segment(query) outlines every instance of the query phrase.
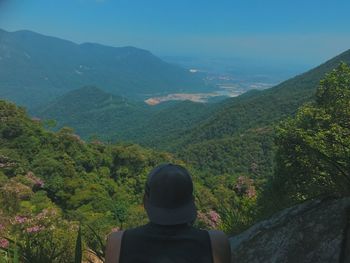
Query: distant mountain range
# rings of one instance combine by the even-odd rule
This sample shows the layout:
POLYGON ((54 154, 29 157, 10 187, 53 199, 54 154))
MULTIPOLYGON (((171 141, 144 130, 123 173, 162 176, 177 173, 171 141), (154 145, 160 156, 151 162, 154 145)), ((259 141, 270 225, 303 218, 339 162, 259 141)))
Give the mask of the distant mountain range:
POLYGON ((132 103, 106 94, 102 95, 101 90, 94 88, 89 90, 96 94, 87 98, 82 94, 89 94, 86 90, 82 89, 67 95, 45 109, 38 110, 38 117, 51 118, 59 120, 59 128, 64 124, 73 127, 85 137, 94 134, 117 141, 129 141, 139 143, 146 146, 175 152, 183 159, 200 169, 221 173, 240 172, 248 173, 252 176, 271 173, 273 165, 273 126, 279 121, 294 114, 301 105, 312 100, 317 86, 326 73, 338 66, 342 62, 350 64, 350 50, 305 73, 288 80, 270 89, 259 91, 250 91, 238 97, 210 104, 187 102, 172 102, 154 106, 149 106, 142 103, 132 103), (98 97, 105 97, 99 102, 94 102, 98 97))
POLYGON ((95 85, 113 94, 135 99, 144 99, 152 96, 187 91, 202 91, 208 89, 201 77, 180 67, 163 61, 148 51, 132 47, 123 47, 117 48, 90 43, 78 44, 57 38, 43 35, 29 31, 8 32, 0 29, 0 97, 8 99, 29 107, 34 107, 47 102, 69 91, 88 85, 95 85))

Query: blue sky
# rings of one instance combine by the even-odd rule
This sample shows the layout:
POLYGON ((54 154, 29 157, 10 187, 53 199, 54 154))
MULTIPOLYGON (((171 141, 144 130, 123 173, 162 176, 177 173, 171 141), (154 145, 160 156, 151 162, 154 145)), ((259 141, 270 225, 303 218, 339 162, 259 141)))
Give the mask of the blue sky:
POLYGON ((147 49, 158 55, 206 56, 217 57, 237 57, 263 59, 310 64, 317 64, 337 54, 350 48, 350 0, 344 0, 204 0, 18 0, 0 0, 0 27, 10 31, 26 29, 71 40, 75 42, 94 42, 116 46, 130 45, 147 49))

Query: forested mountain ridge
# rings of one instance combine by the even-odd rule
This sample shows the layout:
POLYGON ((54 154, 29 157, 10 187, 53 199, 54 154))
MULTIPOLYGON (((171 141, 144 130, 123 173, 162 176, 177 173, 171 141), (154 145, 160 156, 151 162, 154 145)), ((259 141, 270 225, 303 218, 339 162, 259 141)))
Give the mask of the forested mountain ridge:
POLYGON ((187 138, 184 138, 184 144, 198 142, 206 140, 230 136, 246 129, 260 127, 268 125, 282 119, 295 113, 298 108, 304 103, 311 100, 314 96, 320 80, 327 73, 334 69, 342 62, 350 64, 350 49, 315 68, 307 72, 286 81, 272 88, 261 91, 251 91, 238 97, 223 101, 217 111, 187 134, 187 138))
MULTIPOLYGON (((127 130, 130 135, 122 138, 150 146, 173 150, 178 146, 182 148, 187 145, 191 145, 208 140, 220 139, 233 136, 245 131, 264 128, 288 116, 292 116, 302 104, 313 99, 315 92, 320 80, 325 74, 338 66, 341 62, 350 63, 350 50, 305 73, 288 80, 272 88, 262 91, 252 90, 238 97, 227 99, 221 102, 210 104, 194 103, 189 101, 180 103, 176 102, 165 105, 160 105, 148 111, 153 113, 149 117, 139 122, 133 122, 134 126, 127 130), (176 119, 181 119, 181 122, 177 122, 176 119)), ((147 112, 147 106, 142 109, 147 112)), ((56 118, 53 114, 51 117, 56 118)))
POLYGON ((38 117, 44 120, 56 120, 56 130, 65 126, 74 127, 76 133, 80 135, 82 138, 87 139, 93 136, 105 141, 121 142, 130 141, 149 146, 155 145, 160 148, 159 139, 163 145, 163 149, 170 148, 170 143, 175 141, 182 132, 194 126, 200 121, 204 119, 216 108, 216 104, 195 103, 190 101, 177 102, 168 102, 153 106, 151 106, 143 102, 133 100, 123 97, 113 95, 93 86, 88 86, 75 90, 71 91, 60 97, 46 104, 31 111, 33 116, 38 117))
POLYGON ((176 147, 178 142, 188 130, 195 126, 199 123, 204 120, 214 112, 217 106, 216 102, 211 104, 207 103, 203 103, 188 101, 182 101, 180 102, 176 102, 161 106, 154 107, 151 112, 148 119, 144 119, 141 125, 137 124, 131 129, 124 139, 126 139, 139 144, 157 149, 168 150, 172 150, 176 147))
POLYGON ((197 75, 177 66, 165 62, 152 54, 148 51, 132 47, 125 47, 117 48, 90 43, 78 44, 69 41, 43 35, 29 31, 8 32, 0 29, 0 78, 2 82, 0 88, 0 96, 9 99, 26 106, 37 106, 69 91, 87 85, 96 85, 113 94, 142 99, 152 94, 162 94, 178 92, 185 90, 202 90, 206 88, 205 83, 197 75))
POLYGON ((124 97, 113 95, 93 86, 86 86, 79 89, 71 91, 41 107, 36 108, 33 112, 33 116, 56 121, 56 130, 65 126, 74 127, 76 133, 86 139, 95 135, 104 140, 109 142, 113 138, 125 138, 127 134, 131 137, 130 130, 137 125, 142 125, 141 123, 150 116, 152 112, 152 108, 143 102, 133 101, 124 97))
MULTIPOLYGON (((325 74, 338 66, 341 61, 350 63, 350 51, 348 51, 305 73, 288 80, 273 88, 262 91, 252 90, 238 97, 211 104, 207 104, 188 102, 176 102, 149 108, 146 104, 140 108, 139 114, 142 118, 136 118, 137 113, 131 114, 129 119, 124 122, 113 121, 115 116, 121 116, 112 108, 104 111, 102 106, 98 119, 83 108, 74 115, 76 119, 66 123, 78 130, 85 125, 81 120, 86 120, 87 128, 83 133, 84 137, 96 131, 96 135, 104 135, 113 141, 130 141, 154 148, 170 151, 193 165, 198 169, 217 174, 241 172, 250 176, 264 178, 272 174, 274 147, 273 139, 274 133, 273 126, 279 121, 294 114, 301 105, 308 101, 312 101, 320 80, 325 74), (114 125, 113 122, 118 123, 124 125, 114 125), (77 114, 83 111, 82 115, 77 114)), ((71 119, 66 115, 54 115, 49 116, 55 119, 71 119)), ((65 100, 61 100, 62 108, 66 107, 65 100)), ((128 119, 127 115, 123 116, 128 119)))
POLYGON ((193 128, 186 131, 173 149, 183 159, 191 163, 197 168, 219 173, 239 171, 247 173, 253 177, 259 175, 264 177, 272 175, 272 171, 274 156, 274 125, 283 119, 294 115, 299 107, 306 103, 314 100, 317 88, 321 79, 343 62, 350 64, 350 50, 301 75, 286 81, 275 87, 262 91, 252 91, 235 98, 229 99, 223 102, 217 107, 217 111, 213 112, 210 117, 201 122, 193 128))

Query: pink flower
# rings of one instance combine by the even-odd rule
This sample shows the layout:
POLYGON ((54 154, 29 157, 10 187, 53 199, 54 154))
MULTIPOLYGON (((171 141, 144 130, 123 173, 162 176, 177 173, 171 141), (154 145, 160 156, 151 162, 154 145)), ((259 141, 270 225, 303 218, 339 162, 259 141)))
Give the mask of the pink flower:
POLYGON ((3 248, 8 248, 9 246, 9 241, 6 239, 0 238, 0 247, 3 248))
POLYGON ((35 233, 39 232, 45 228, 41 226, 32 226, 34 227, 30 227, 26 229, 27 233, 35 233))
POLYGON ((213 228, 217 228, 220 223, 221 219, 219 214, 215 211, 213 210, 209 211, 211 212, 205 213, 199 211, 197 216, 198 220, 202 222, 208 227, 213 228))
POLYGON ((256 191, 254 186, 250 186, 247 191, 246 193, 249 198, 253 198, 256 197, 256 191))
POLYGON ((25 217, 19 216, 15 216, 15 219, 16 223, 22 224, 26 222, 27 220, 27 218, 25 217))
POLYGON ((236 192, 241 195, 245 195, 250 198, 255 198, 256 196, 256 191, 254 185, 254 180, 244 176, 239 176, 237 179, 235 187, 236 192))
POLYGON ((212 221, 216 224, 219 223, 220 217, 220 216, 216 211, 212 210, 209 212, 209 214, 211 221, 212 221))
POLYGON ((3 224, 0 224, 0 231, 4 229, 5 228, 3 224))

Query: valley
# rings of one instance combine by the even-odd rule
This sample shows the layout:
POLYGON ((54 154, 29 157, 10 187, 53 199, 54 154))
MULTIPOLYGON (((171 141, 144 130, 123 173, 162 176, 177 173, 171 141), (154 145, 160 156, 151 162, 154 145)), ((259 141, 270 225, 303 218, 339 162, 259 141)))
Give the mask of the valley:
POLYGON ((145 100, 148 105, 157 105, 157 104, 169 101, 183 101, 188 100, 194 102, 206 103, 214 100, 236 97, 250 90, 261 90, 273 87, 275 85, 271 83, 253 82, 239 82, 235 83, 231 78, 227 77, 222 77, 220 74, 220 77, 207 77, 204 79, 206 82, 210 82, 213 87, 213 91, 208 93, 179 93, 169 94, 162 96, 151 97, 145 100))
POLYGON ((303 73, 290 76, 285 80, 280 75, 274 78, 261 74, 238 74, 226 60, 223 71, 211 68, 201 69, 203 65, 192 62, 180 65, 164 61, 146 50, 130 47, 118 48, 89 43, 79 44, 27 31, 8 32, 0 29, 0 77, 0 256, 19 254, 30 262, 70 262, 78 248, 84 245, 90 253, 104 262, 105 238, 108 233, 142 225, 148 221, 142 202, 147 175, 158 164, 171 162, 187 167, 193 177, 198 217, 194 224, 199 228, 224 230, 228 235, 237 235, 254 224, 285 208, 322 196, 349 197, 349 163, 350 49, 303 73), (73 234, 67 235, 67 228, 73 234))
MULTIPOLYGON (((152 106, 152 105, 156 105, 164 102, 171 101, 186 101, 186 100, 199 103, 206 103, 213 99, 220 97, 223 99, 226 97, 234 97, 238 96, 243 93, 245 93, 243 91, 239 91, 229 92, 225 90, 219 92, 205 93, 179 93, 169 94, 165 96, 159 97, 152 97, 145 100, 145 103, 152 106)), ((232 90, 231 86, 229 89, 232 90)))
POLYGON ((275 77, 279 75, 272 68, 271 70, 275 73, 263 74, 264 70, 258 69, 261 71, 246 71, 243 75, 240 70, 245 67, 238 64, 234 60, 230 63, 226 61, 219 63, 213 64, 208 68, 206 63, 201 60, 195 59, 191 59, 189 64, 188 60, 183 60, 172 57, 165 57, 164 59, 177 64, 186 68, 193 66, 187 70, 194 75, 197 75, 212 88, 210 92, 203 93, 174 93, 161 96, 155 96, 149 95, 145 102, 150 105, 154 105, 168 101, 181 101, 188 100, 194 102, 199 102, 204 103, 221 99, 233 97, 236 97, 250 90, 263 90, 277 85, 275 81, 282 81, 283 76, 275 77), (231 72, 229 68, 234 67, 239 70, 237 71, 231 72), (202 66, 205 69, 201 69, 202 66))

